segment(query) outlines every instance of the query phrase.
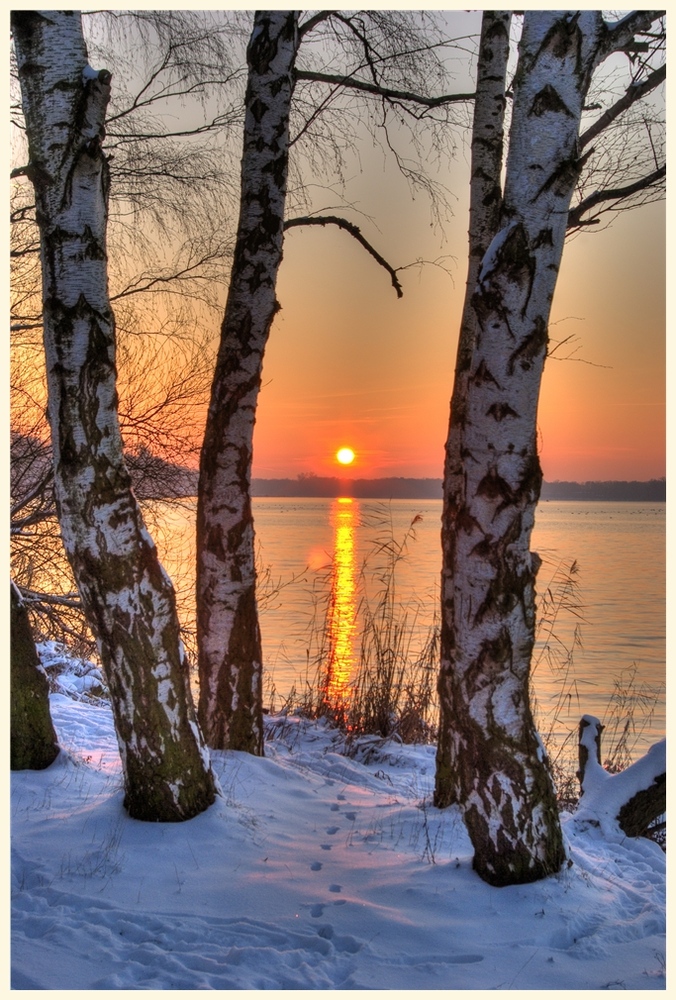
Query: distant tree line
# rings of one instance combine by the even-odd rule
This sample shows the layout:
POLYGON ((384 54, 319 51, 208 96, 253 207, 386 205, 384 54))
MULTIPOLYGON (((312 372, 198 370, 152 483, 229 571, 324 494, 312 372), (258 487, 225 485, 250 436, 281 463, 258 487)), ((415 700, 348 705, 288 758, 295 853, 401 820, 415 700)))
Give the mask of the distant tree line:
MULTIPOLYGON (((270 479, 256 478, 252 479, 252 495, 256 497, 335 497, 347 494, 355 498, 384 499, 442 499, 442 480, 433 478, 388 477, 384 478, 347 480, 336 477, 309 476, 294 478, 270 479)), ((541 500, 635 501, 666 502, 666 478, 644 481, 600 481, 578 482, 567 481, 543 482, 541 500)))
POLYGON ((399 477, 348 480, 337 477, 326 477, 311 475, 302 475, 296 478, 271 479, 253 478, 252 483, 252 495, 260 497, 305 497, 328 498, 348 495, 355 498, 384 499, 442 499, 442 479, 426 478, 422 479, 399 477))
POLYGON ((580 482, 566 481, 542 482, 541 500, 579 500, 602 501, 647 501, 660 503, 666 501, 666 478, 645 481, 594 481, 580 482))

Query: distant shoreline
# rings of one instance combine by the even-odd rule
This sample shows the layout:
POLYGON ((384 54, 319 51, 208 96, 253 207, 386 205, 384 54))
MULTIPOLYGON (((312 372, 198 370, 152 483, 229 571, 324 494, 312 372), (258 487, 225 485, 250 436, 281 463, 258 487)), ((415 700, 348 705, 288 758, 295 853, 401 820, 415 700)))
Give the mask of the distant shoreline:
MULTIPOLYGON (((303 473, 293 478, 271 478, 253 477, 251 484, 251 495, 255 498, 333 498, 349 496, 359 499, 385 500, 394 499, 442 499, 442 480, 438 478, 393 477, 348 479, 341 477, 327 477, 303 473)), ((544 501, 623 502, 666 503, 666 478, 643 481, 589 481, 585 482, 565 481, 543 482, 540 500, 544 501)), ((196 497, 198 485, 198 474, 196 470, 155 459, 156 464, 165 469, 167 474, 163 477, 164 497, 196 497)), ((149 482, 134 483, 135 492, 140 499, 157 498, 152 477, 147 477, 149 482)))
MULTIPOLYGON (((341 496, 351 496, 357 499, 442 499, 442 480, 429 478, 421 479, 401 477, 347 480, 334 477, 304 476, 293 479, 270 479, 256 478, 252 480, 251 492, 253 497, 318 498, 333 498, 341 496)), ((646 481, 609 481, 573 482, 565 481, 543 482, 540 500, 604 501, 609 502, 666 502, 666 479, 657 479, 646 481)))

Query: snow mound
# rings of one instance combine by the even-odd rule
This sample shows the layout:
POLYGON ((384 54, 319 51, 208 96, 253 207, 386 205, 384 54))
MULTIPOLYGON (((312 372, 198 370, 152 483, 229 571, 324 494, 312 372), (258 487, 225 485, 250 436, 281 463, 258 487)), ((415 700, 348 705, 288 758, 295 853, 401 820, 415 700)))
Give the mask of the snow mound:
POLYGON ((50 690, 63 693, 75 699, 83 698, 90 701, 102 703, 107 699, 107 689, 102 671, 93 662, 76 658, 60 643, 53 641, 46 641, 36 644, 41 668, 46 675, 50 684, 50 690))

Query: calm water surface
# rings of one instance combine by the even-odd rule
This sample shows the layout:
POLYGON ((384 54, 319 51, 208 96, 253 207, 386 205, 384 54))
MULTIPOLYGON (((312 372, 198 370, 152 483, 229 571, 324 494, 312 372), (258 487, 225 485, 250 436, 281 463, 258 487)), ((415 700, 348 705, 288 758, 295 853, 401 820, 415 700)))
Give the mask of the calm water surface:
MULTIPOLYGON (((580 714, 591 713, 605 719, 612 694, 634 675, 633 694, 644 692, 652 708, 639 748, 665 734, 665 505, 646 503, 546 502, 538 508, 532 546, 544 559, 537 580, 539 607, 546 592, 556 595, 562 571, 576 564, 579 608, 559 611, 548 647, 554 655, 542 655, 546 626, 541 627, 533 684, 541 719, 553 720, 562 733, 576 727, 580 714), (574 648, 573 659, 565 666, 567 651, 574 648)), ((261 624, 267 673, 282 698, 295 683, 303 683, 322 631, 332 636, 338 680, 346 680, 358 654, 358 607, 365 586, 371 602, 376 598, 388 552, 378 545, 408 541, 396 571, 397 594, 403 605, 416 600, 416 626, 421 639, 437 613, 440 562, 440 500, 395 500, 388 503, 353 499, 255 498, 254 513, 261 565, 270 567, 273 580, 292 581, 261 606, 261 624)), ((190 595, 192 521, 189 509, 183 517, 174 515, 160 552, 179 589, 190 595), (174 559, 176 533, 182 535, 186 547, 180 560, 174 559)))

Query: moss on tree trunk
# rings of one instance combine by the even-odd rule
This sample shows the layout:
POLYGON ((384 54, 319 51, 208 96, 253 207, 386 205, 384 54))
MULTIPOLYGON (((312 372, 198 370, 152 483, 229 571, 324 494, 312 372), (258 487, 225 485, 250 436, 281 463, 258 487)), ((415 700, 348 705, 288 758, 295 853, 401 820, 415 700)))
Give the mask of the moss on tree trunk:
POLYGON ((49 766, 59 754, 59 748, 57 738, 50 714, 48 681, 40 668, 38 655, 26 609, 14 584, 10 582, 11 632, 10 676, 10 765, 12 770, 41 770, 49 766))

